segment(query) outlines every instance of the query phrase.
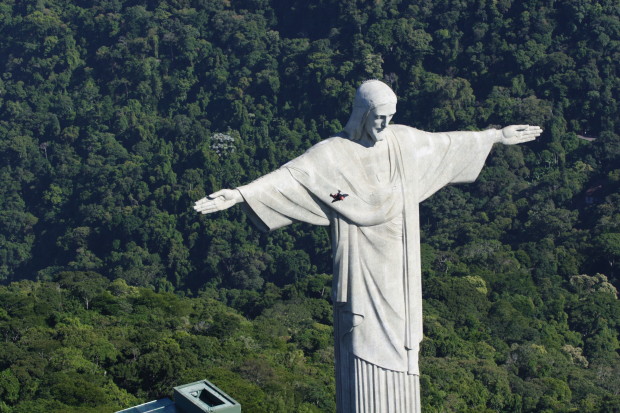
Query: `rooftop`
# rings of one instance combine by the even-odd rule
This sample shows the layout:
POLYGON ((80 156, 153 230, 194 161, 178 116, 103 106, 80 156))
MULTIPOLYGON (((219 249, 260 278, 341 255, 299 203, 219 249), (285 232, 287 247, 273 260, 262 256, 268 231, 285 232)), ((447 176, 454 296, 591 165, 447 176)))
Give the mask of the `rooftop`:
POLYGON ((202 380, 175 387, 174 388, 174 401, 168 398, 153 401, 116 412, 117 413, 203 413, 207 412, 212 413, 241 413, 241 406, 232 398, 207 380, 202 380))

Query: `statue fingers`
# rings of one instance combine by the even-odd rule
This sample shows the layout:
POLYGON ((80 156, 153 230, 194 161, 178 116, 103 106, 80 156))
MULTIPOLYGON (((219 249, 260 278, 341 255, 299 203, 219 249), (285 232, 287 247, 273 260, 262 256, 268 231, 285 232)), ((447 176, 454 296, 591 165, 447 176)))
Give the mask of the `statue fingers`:
POLYGON ((538 133, 520 133, 519 135, 514 138, 516 144, 517 143, 523 143, 535 140, 539 135, 538 133))
POLYGON ((530 140, 534 139, 542 134, 543 130, 539 127, 537 126, 533 126, 522 132, 524 140, 525 139, 530 140))
POLYGON ((204 198, 198 201, 197 201, 193 207, 196 211, 204 214, 214 212, 218 210, 215 200, 206 198, 204 198))
POLYGON ((205 197, 195 202, 194 207, 194 209, 198 211, 203 209, 208 205, 214 201, 205 197))
POLYGON ((205 203, 206 199, 207 198, 202 198, 194 203, 193 208, 197 211, 199 211, 205 203))
MULTIPOLYGON (((236 204, 239 200, 235 198, 235 191, 228 189, 221 189, 196 202, 193 208, 198 212, 203 214, 207 214, 227 209, 236 204)), ((240 193, 238 197, 241 197, 240 193)))
POLYGON ((528 131, 529 133, 534 135, 537 136, 541 135, 543 131, 539 126, 533 126, 535 127, 531 127, 528 131))
POLYGON ((195 210, 203 214, 209 214, 220 210, 223 208, 218 207, 217 203, 212 201, 212 202, 204 204, 198 207, 194 207, 195 210))
POLYGON ((525 134, 521 133, 517 133, 517 134, 503 140, 503 143, 507 145, 512 145, 519 144, 531 141, 535 139, 536 139, 536 135, 525 134))

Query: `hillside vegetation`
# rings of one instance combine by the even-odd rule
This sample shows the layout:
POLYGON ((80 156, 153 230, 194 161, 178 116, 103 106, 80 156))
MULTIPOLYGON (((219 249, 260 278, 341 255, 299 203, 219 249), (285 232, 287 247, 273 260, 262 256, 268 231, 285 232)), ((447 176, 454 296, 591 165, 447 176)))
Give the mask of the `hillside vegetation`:
POLYGON ((331 248, 328 229, 296 224, 266 235, 255 230, 238 207, 208 218, 194 213, 192 202, 220 188, 238 186, 274 169, 322 139, 340 131, 348 118, 355 89, 364 79, 379 78, 389 83, 400 97, 395 122, 431 131, 484 129, 512 124, 540 125, 545 131, 538 141, 515 147, 495 147, 477 183, 445 188, 421 205, 425 331, 421 360, 423 412, 620 412, 620 305, 616 295, 620 282, 620 8, 618 0, 375 0, 78 0, 7 0, 0 5, 0 413, 107 412, 169 395, 173 386, 207 377, 239 401, 247 412, 327 412, 335 411, 331 309, 331 248))

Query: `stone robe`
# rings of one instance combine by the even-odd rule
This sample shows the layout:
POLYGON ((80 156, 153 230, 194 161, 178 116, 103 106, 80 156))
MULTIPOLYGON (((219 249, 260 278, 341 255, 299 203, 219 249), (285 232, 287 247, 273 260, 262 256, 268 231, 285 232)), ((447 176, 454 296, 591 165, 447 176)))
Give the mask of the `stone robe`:
POLYGON ((338 412, 418 411, 419 407, 419 390, 417 386, 419 344, 422 339, 422 301, 418 204, 448 183, 472 182, 477 177, 496 138, 497 131, 430 133, 400 125, 390 125, 384 133, 388 148, 382 152, 343 137, 332 137, 313 146, 307 152, 273 172, 239 188, 251 220, 262 230, 273 230, 297 221, 331 226, 334 268, 333 289, 338 412), (349 196, 335 203, 330 195, 339 191, 349 196), (380 175, 372 165, 385 165, 386 174, 380 175))

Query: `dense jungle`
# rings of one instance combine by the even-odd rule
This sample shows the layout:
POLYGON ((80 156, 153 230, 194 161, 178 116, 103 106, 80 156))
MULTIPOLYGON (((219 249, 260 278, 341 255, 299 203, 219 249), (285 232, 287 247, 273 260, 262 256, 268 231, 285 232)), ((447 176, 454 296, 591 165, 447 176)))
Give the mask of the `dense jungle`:
POLYGON ((331 247, 328 228, 296 224, 266 235, 256 230, 238 207, 212 216, 199 216, 192 208, 193 202, 220 188, 237 186, 273 170, 317 142, 340 131, 348 118, 355 89, 365 78, 383 79, 400 98, 394 121, 430 131, 479 130, 514 124, 540 125, 545 131, 536 142, 510 147, 496 146, 476 183, 446 187, 421 205, 425 337, 420 354, 423 412, 620 412, 620 2, 614 0, 6 0, 0 3, 0 413, 110 412, 171 395, 173 386, 207 378, 240 402, 244 412, 331 412, 335 410, 331 300, 331 247))

